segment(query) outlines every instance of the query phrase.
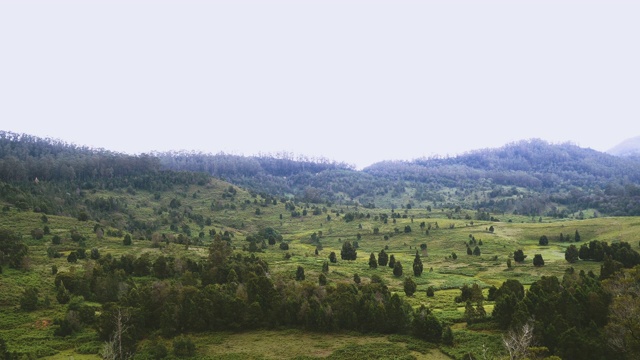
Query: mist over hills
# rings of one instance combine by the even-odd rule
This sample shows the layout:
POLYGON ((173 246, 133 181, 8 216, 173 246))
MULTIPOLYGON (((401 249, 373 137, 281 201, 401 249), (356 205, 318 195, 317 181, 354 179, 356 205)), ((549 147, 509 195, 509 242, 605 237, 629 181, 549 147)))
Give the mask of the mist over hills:
POLYGON ((640 158, 640 136, 632 138, 626 140, 607 151, 607 153, 612 155, 624 157, 631 157, 640 158))
POLYGON ((462 207, 495 213, 558 216, 593 216, 599 213, 613 215, 640 215, 640 162, 631 158, 619 157, 570 144, 552 144, 536 139, 515 142, 499 148, 478 150, 454 157, 419 159, 408 161, 381 161, 359 171, 348 164, 322 159, 286 156, 247 156, 176 152, 157 153, 134 156, 83 147, 28 135, 0 131, 0 181, 5 183, 0 200, 7 202, 23 201, 23 206, 33 206, 34 199, 24 188, 20 197, 6 187, 30 184, 35 179, 62 184, 71 192, 76 188, 109 187, 130 187, 134 189, 158 190, 180 181, 204 181, 202 175, 207 174, 259 193, 313 203, 334 202, 372 207, 415 207, 451 209, 462 207))

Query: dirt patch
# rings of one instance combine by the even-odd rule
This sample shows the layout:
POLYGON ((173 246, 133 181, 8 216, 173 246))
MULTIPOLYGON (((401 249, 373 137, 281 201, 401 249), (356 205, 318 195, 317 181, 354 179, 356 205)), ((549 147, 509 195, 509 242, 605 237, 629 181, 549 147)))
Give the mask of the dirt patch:
POLYGON ((36 321, 34 326, 36 329, 43 330, 48 328, 52 323, 53 322, 51 320, 43 319, 36 321))

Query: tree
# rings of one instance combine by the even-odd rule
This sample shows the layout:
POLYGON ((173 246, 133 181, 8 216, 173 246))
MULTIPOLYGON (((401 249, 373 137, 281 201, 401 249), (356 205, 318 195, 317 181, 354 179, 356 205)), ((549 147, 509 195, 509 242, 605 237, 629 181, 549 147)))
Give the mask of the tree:
POLYGON ((471 256, 473 253, 472 249, 468 246, 466 248, 467 255, 471 256))
POLYGON ((410 277, 405 277, 405 279, 403 285, 406 296, 413 296, 417 288, 417 285, 414 280, 410 277))
POLYGON ((395 261, 395 256, 392 254, 389 259, 388 265, 390 268, 394 268, 396 260, 395 261))
POLYGON ((492 233, 493 233, 495 229, 493 228, 495 227, 491 226, 489 228, 489 232, 492 233))
POLYGON ((451 255, 452 259, 455 260, 457 259, 457 254, 454 252, 452 252, 451 255))
POLYGON ((371 253, 370 255, 369 264, 369 268, 372 269, 376 269, 378 264, 374 253, 371 253))
POLYGON ((414 336, 424 340, 437 343, 437 342, 441 341, 443 329, 441 322, 432 314, 432 312, 423 305, 418 309, 417 309, 414 315, 414 319, 412 325, 414 336))
POLYGON ((359 284, 361 283, 361 279, 359 275, 356 273, 355 272, 353 277, 354 283, 359 284))
POLYGON ((514 252, 514 260, 519 263, 524 262, 524 261, 527 256, 525 254, 524 256, 523 250, 519 249, 514 252))
POLYGON ((539 245, 542 246, 547 246, 549 241, 546 235, 542 235, 539 240, 539 245))
POLYGON ((417 250, 416 252, 413 264, 413 268, 414 276, 421 276, 421 275, 423 271, 423 264, 422 262, 419 254, 417 250))
POLYGON ((575 232, 574 238, 575 240, 573 241, 578 242, 582 241, 581 240, 581 237, 577 229, 575 232))
POLYGON ((427 289, 426 293, 427 297, 434 297, 435 293, 434 288, 433 286, 429 286, 427 289))
POLYGON ((517 329, 511 328, 502 338, 503 344, 509 355, 510 360, 515 360, 524 359, 527 355, 527 351, 533 340, 533 332, 534 328, 532 319, 524 324, 521 328, 517 329))
POLYGON ((399 277, 401 277, 403 274, 403 269, 400 261, 396 261, 394 265, 393 272, 394 276, 399 277))
POLYGON ((476 246, 473 251, 473 255, 478 256, 480 256, 481 255, 481 251, 479 247, 480 246, 476 246))
POLYGON ((389 262, 389 256, 385 251, 384 249, 380 251, 378 255, 378 265, 383 266, 387 266, 388 260, 389 262))
POLYGON ((298 281, 302 281, 305 279, 305 275, 304 270, 302 266, 298 266, 297 268, 296 275, 296 280, 298 281))
POLYGON ((453 346, 454 340, 453 332, 449 326, 445 326, 443 330, 442 337, 442 341, 445 345, 452 346, 453 346))
POLYGON ((67 261, 70 263, 76 263, 78 259, 77 254, 75 251, 72 251, 67 257, 67 261))
POLYGON ((579 258, 582 260, 589 260, 591 255, 590 252, 589 248, 587 244, 582 244, 579 250, 579 258))
POLYGON ((38 289, 30 286, 30 287, 26 288, 23 293, 20 299, 20 308, 25 311, 32 311, 37 309, 39 301, 38 298, 38 289))
POLYGON ((574 263, 578 260, 579 254, 579 252, 576 246, 572 244, 572 245, 569 246, 565 252, 565 260, 569 262, 570 263, 574 263))
POLYGON ((541 254, 535 254, 534 257, 533 262, 534 266, 538 267, 543 266, 544 266, 544 262, 543 258, 541 254))
POLYGON ((337 258, 336 253, 332 251, 329 256, 329 259, 331 263, 337 263, 337 258))
POLYGON ((322 268, 322 272, 326 274, 327 273, 329 272, 329 264, 326 260, 325 262, 324 260, 322 268))
POLYGON ((92 248, 90 254, 90 258, 93 260, 98 260, 100 258, 100 254, 99 249, 95 248, 92 248))
POLYGON ((128 246, 132 244, 132 239, 130 235, 131 234, 126 234, 123 239, 123 245, 128 246))
POLYGON ((327 278, 325 274, 323 273, 322 272, 319 276, 319 285, 321 286, 323 286, 327 285, 327 278))
POLYGON ((357 252, 355 247, 353 246, 351 242, 347 241, 346 240, 343 244, 341 252, 341 259, 344 260, 356 260, 357 256, 357 252))
POLYGON ((18 234, 11 230, 3 228, 0 228, 0 266, 7 264, 12 268, 16 269, 21 267, 23 258, 28 254, 28 248, 22 241, 22 237, 18 234))

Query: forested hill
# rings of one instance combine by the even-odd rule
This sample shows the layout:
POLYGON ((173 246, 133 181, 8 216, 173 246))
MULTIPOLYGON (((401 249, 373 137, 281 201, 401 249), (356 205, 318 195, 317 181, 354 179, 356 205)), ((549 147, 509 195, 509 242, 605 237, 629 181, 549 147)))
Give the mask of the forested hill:
POLYGON ((518 186, 537 189, 562 186, 599 187, 604 189, 611 182, 624 183, 622 182, 640 183, 640 163, 567 143, 558 145, 553 145, 541 140, 535 139, 510 144, 500 148, 479 150, 455 157, 442 158, 420 159, 408 162, 379 162, 365 169, 367 173, 377 176, 422 182, 428 182, 436 179, 453 184, 459 181, 491 179, 494 184, 518 186))
MULTIPOLYGON (((65 192, 73 193, 74 189, 90 189, 97 186, 155 190, 161 190, 174 183, 203 182, 205 173, 255 192, 313 203, 335 202, 373 207, 416 207, 450 209, 460 207, 476 209, 480 212, 513 213, 535 216, 593 216, 598 213, 613 215, 640 215, 640 162, 631 158, 618 157, 568 144, 550 144, 541 140, 527 140, 492 149, 479 150, 455 157, 379 162, 359 172, 347 163, 293 156, 289 154, 253 156, 175 152, 134 156, 77 146, 59 141, 0 131, 0 181, 13 185, 38 180, 64 183, 65 192)), ((21 197, 34 197, 25 189, 21 197)))

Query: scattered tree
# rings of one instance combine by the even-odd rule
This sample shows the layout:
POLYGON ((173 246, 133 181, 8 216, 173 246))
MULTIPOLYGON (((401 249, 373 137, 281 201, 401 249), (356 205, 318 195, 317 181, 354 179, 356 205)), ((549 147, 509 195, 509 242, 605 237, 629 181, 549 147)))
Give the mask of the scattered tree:
POLYGON ((417 288, 417 285, 414 280, 410 277, 405 277, 405 279, 403 285, 406 296, 413 296, 417 288))

